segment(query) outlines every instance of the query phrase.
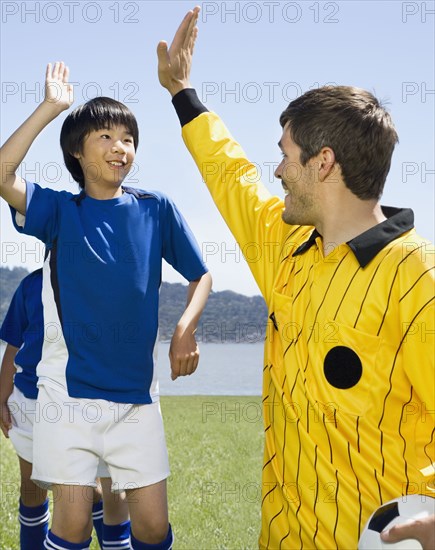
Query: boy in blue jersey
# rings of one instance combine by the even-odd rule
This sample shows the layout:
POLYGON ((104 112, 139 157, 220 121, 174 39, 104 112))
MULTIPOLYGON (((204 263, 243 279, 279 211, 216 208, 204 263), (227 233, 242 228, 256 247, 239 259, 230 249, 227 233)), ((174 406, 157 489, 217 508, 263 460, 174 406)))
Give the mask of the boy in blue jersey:
POLYGON ((68 84, 69 72, 64 63, 47 66, 45 100, 1 148, 1 196, 10 204, 16 229, 43 240, 50 252, 44 264, 42 295, 45 327, 58 328, 56 336, 44 341, 41 361, 38 366, 39 387, 38 404, 42 410, 58 412, 54 422, 47 412, 35 426, 34 460, 32 478, 56 492, 51 529, 45 542, 46 549, 80 549, 89 547, 91 496, 99 459, 108 465, 114 491, 126 491, 131 521, 131 544, 133 549, 169 549, 173 538, 168 518, 166 485, 169 469, 153 357, 158 325, 158 301, 163 258, 189 281, 187 306, 175 330, 170 347, 172 378, 193 373, 200 357, 194 333, 211 288, 211 280, 193 236, 175 205, 163 194, 122 187, 122 182, 132 166, 138 141, 138 128, 133 114, 122 104, 108 98, 98 98, 73 111, 66 119, 61 134, 61 143, 67 167, 82 189, 79 195, 47 189, 21 179, 16 172, 33 141, 46 125, 72 104, 72 87, 68 84))
MULTIPOLYGON (((40 360, 44 338, 44 328, 41 296, 42 284, 42 269, 38 269, 28 275, 22 280, 14 294, 0 330, 0 337, 7 345, 3 358, 0 375, 0 427, 5 437, 10 439, 18 456, 21 478, 19 511, 20 535, 20 550, 39 550, 44 548, 44 542, 48 531, 50 515, 46 490, 33 483, 31 476, 33 457, 33 426, 40 413, 36 404, 38 393, 37 384, 36 367, 40 360)), ((128 546, 130 533, 128 511, 125 495, 114 495, 110 490, 110 481, 106 467, 101 463, 98 472, 100 479, 101 489, 95 491, 92 512, 93 525, 101 548, 121 549, 128 546), (105 502, 104 511, 101 490, 104 495, 105 502)))

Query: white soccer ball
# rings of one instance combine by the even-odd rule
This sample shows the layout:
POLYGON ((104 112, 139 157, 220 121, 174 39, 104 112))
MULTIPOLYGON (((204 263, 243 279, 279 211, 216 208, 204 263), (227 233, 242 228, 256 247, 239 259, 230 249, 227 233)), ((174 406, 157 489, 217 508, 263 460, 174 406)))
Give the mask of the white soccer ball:
POLYGON ((395 543, 388 543, 381 540, 380 533, 388 527, 398 524, 402 524, 412 520, 425 518, 431 515, 435 514, 435 499, 424 495, 407 495, 390 501, 384 504, 375 511, 370 517, 361 535, 358 545, 358 550, 379 550, 383 549, 388 550, 398 549, 407 550, 422 550, 421 544, 416 539, 408 539, 395 543))

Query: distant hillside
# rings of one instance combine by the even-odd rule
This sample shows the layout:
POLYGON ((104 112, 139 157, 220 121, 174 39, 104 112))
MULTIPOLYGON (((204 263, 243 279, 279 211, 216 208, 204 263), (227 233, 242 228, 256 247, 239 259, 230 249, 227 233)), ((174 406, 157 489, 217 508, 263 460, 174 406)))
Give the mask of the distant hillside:
POLYGON ((19 267, 11 269, 0 267, 0 319, 2 323, 9 306, 10 301, 16 289, 20 282, 29 272, 27 269, 19 267))
MULTIPOLYGON (((198 327, 197 334, 197 341, 221 343, 253 343, 260 342, 264 339, 267 311, 263 298, 259 296, 249 297, 230 291, 212 292, 198 327)), ((170 340, 176 324, 184 309, 186 301, 187 287, 179 283, 172 284, 163 282, 161 287, 159 316, 160 320, 160 340, 170 340)), ((2 322, 13 294, 22 278, 26 276, 28 272, 25 268, 17 268, 9 269, 0 267, 0 322, 2 322)))
MULTIPOLYGON (((261 342, 264 338, 267 315, 267 309, 261 296, 248 297, 231 291, 211 292, 197 331, 197 340, 205 342, 234 343, 250 343, 261 342)), ((160 299, 160 340, 169 340, 186 303, 186 286, 179 284, 162 283, 160 299)))

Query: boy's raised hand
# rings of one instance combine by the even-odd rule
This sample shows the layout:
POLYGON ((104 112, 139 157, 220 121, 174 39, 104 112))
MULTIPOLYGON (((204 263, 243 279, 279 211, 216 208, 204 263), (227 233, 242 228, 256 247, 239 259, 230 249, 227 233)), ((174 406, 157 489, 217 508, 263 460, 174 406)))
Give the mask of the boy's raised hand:
POLYGON ((167 89, 173 96, 183 89, 191 87, 189 79, 195 42, 198 32, 196 25, 200 9, 198 6, 187 13, 176 32, 169 49, 166 41, 160 41, 157 47, 158 63, 158 74, 161 85, 167 89))
POLYGON ((49 63, 46 70, 45 89, 45 96, 44 101, 49 104, 60 112, 69 108, 73 102, 73 86, 69 82, 69 68, 62 62, 57 62, 53 65, 49 63))

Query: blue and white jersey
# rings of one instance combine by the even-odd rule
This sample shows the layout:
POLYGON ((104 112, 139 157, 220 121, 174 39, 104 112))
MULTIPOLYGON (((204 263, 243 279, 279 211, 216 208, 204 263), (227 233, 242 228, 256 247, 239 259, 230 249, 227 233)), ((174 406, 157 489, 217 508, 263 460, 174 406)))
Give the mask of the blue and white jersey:
POLYGON ((38 269, 25 277, 18 286, 14 294, 0 330, 0 339, 13 346, 19 348, 14 361, 17 369, 14 379, 14 384, 27 398, 36 399, 38 394, 36 368, 40 360, 44 336, 44 326, 41 296, 42 284, 42 269, 38 269))
POLYGON ((42 358, 37 370, 40 384, 66 390, 71 397, 107 400, 122 403, 149 403, 158 399, 157 381, 154 368, 153 355, 158 326, 158 302, 163 258, 189 281, 197 280, 207 271, 198 246, 186 222, 170 199, 161 193, 125 188, 121 197, 107 200, 96 200, 83 193, 75 195, 65 191, 58 192, 27 182, 27 207, 25 218, 12 209, 14 222, 18 230, 38 238, 45 243, 49 253, 44 265, 42 299, 44 310, 45 337, 42 352, 42 358))

